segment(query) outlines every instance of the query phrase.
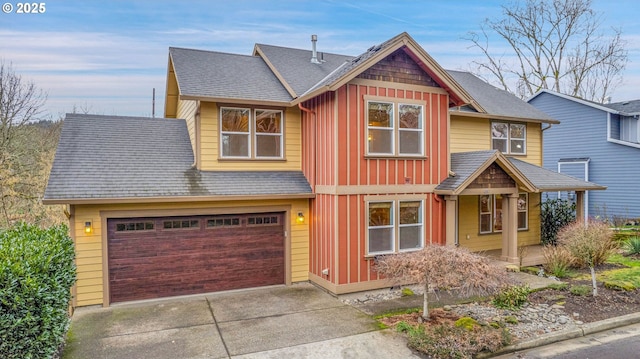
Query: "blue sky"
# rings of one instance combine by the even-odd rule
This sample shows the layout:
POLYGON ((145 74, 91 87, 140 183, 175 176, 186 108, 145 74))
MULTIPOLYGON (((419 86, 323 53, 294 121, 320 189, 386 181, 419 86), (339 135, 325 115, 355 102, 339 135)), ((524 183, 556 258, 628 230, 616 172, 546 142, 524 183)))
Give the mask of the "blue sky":
MULTIPOLYGON (((100 114, 151 116, 152 88, 156 89, 156 116, 162 116, 169 46, 194 48, 251 55, 255 43, 310 49, 310 34, 318 34, 318 50, 349 55, 358 55, 371 46, 406 31, 437 61, 447 69, 471 70, 471 61, 484 59, 463 37, 470 31, 477 31, 484 18, 501 17, 501 6, 511 0, 467 1, 397 0, 393 1, 359 0, 270 1, 245 0, 223 1, 123 1, 44 1, 46 12, 38 14, 16 14, 17 1, 2 0, 15 6, 11 13, 0 13, 0 60, 12 64, 15 71, 48 93, 45 114, 54 120, 75 106, 100 114)), ((640 9, 637 0, 593 0, 593 8, 603 16, 603 26, 621 27, 629 52, 629 60, 623 84, 613 93, 613 102, 640 98, 640 9)))

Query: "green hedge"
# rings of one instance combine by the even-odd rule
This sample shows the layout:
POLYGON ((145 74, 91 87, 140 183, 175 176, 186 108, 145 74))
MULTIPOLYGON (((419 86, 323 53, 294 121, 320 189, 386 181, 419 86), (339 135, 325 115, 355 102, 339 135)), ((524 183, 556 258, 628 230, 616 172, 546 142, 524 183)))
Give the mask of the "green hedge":
POLYGON ((42 229, 34 225, 20 223, 7 230, 0 232, 0 353, 2 358, 50 358, 57 353, 63 341, 70 322, 68 311, 71 295, 70 289, 76 280, 75 256, 73 242, 69 236, 67 227, 63 225, 42 229))

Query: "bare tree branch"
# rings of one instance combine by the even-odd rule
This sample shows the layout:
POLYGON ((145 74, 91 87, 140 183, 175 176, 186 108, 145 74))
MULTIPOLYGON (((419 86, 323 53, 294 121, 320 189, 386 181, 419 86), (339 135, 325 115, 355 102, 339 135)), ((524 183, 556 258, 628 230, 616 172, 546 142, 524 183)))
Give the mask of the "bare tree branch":
POLYGON ((621 77, 628 60, 624 42, 621 37, 621 30, 613 29, 607 34, 600 31, 602 17, 591 10, 591 0, 515 0, 502 7, 503 18, 499 19, 487 19, 482 23, 480 33, 470 32, 467 37, 474 47, 480 51, 487 61, 475 61, 476 69, 481 74, 487 72, 498 86, 523 98, 529 97, 542 89, 551 89, 555 91, 595 101, 603 102, 621 81, 621 77), (491 33, 498 35, 496 42, 506 44, 509 51, 497 54, 489 50, 489 41, 491 33))

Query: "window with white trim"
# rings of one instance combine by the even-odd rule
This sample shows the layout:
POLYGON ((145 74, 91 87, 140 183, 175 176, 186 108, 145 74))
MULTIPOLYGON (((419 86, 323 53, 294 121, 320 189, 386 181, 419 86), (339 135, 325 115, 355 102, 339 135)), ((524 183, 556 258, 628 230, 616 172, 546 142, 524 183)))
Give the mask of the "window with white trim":
POLYGON ((423 248, 424 244, 423 201, 419 200, 415 201, 411 200, 405 201, 392 201, 368 202, 368 230, 367 255, 375 255, 416 250, 423 248))
POLYGON ((283 112, 279 110, 223 107, 220 110, 220 157, 225 158, 250 158, 279 159, 283 157, 283 112))
POLYGON ((491 127, 492 149, 496 149, 506 154, 526 154, 526 125, 524 124, 497 122, 492 122, 491 127))
POLYGON ((367 101, 367 155, 374 155, 399 156, 422 156, 424 152, 424 132, 423 128, 424 118, 424 106, 419 104, 411 104, 399 102, 373 101, 367 101))
MULTIPOLYGON (((485 195, 479 196, 479 233, 483 234, 496 233, 502 232, 503 226, 503 222, 502 195, 496 194, 498 195, 485 195)), ((528 193, 520 193, 517 199, 517 214, 518 230, 528 230, 528 193)))

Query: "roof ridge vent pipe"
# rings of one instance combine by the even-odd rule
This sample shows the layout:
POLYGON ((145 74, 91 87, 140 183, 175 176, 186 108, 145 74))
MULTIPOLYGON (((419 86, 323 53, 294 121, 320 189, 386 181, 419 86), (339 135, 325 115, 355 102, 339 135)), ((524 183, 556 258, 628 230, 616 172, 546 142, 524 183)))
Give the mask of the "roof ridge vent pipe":
POLYGON ((310 61, 311 63, 320 64, 320 62, 317 57, 316 45, 317 39, 317 35, 313 34, 315 35, 311 35, 312 49, 312 56, 310 61))

